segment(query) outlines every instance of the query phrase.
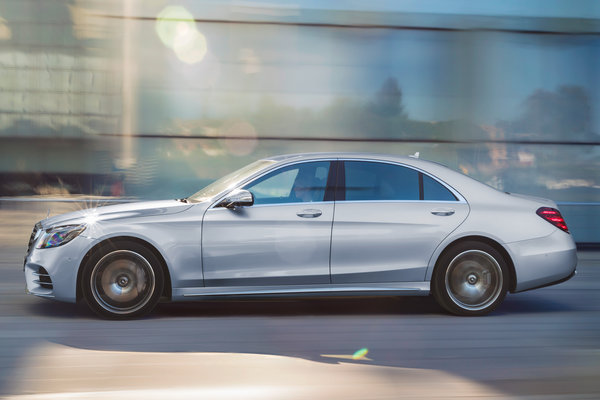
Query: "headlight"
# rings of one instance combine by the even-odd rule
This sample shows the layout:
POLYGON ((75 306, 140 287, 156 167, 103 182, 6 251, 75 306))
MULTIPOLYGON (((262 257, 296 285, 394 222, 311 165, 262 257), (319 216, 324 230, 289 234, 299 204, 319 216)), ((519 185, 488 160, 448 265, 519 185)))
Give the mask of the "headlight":
POLYGON ((75 238, 85 230, 85 224, 81 224, 79 225, 71 225, 59 226, 48 229, 43 232, 35 248, 48 248, 57 247, 67 243, 75 238))

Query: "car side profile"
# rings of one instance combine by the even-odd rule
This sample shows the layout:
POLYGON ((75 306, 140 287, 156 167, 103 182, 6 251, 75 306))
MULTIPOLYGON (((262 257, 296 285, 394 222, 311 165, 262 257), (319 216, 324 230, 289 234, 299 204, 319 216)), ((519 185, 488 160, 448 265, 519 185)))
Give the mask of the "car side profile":
POLYGON ((416 158, 369 154, 321 153, 278 156, 260 160, 223 177, 186 199, 129 203, 72 212, 43 220, 34 225, 23 267, 29 293, 68 302, 84 301, 100 316, 114 318, 138 317, 151 311, 159 301, 186 301, 218 296, 419 295, 432 295, 445 310, 458 315, 482 315, 492 311, 502 302, 507 292, 519 292, 562 282, 574 276, 577 262, 575 244, 555 203, 550 200, 501 192, 444 166, 416 158))

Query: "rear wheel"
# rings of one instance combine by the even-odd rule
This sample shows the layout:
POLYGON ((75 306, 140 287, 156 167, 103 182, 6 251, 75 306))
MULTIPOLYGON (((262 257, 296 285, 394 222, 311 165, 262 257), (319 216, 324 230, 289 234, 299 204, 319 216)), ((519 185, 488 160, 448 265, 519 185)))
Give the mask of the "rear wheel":
POLYGON ((438 261, 432 280, 432 292, 438 303, 450 312, 459 315, 484 315, 494 310, 505 298, 509 282, 509 275, 506 262, 500 253, 493 247, 485 243, 473 241, 468 241, 457 244, 444 253, 438 261))
POLYGON ((89 307, 100 316, 116 319, 139 317, 151 311, 157 303, 163 290, 164 279, 160 262, 152 252, 144 246, 135 242, 124 241, 103 246, 92 255, 84 267, 81 284, 83 296, 89 307))

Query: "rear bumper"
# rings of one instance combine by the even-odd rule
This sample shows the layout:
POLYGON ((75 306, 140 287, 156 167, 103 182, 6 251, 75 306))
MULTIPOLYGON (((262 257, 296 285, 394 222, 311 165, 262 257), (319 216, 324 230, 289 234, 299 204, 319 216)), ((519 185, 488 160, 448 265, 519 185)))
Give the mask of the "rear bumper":
POLYGON ((516 285, 514 293, 564 282, 575 274, 577 262, 576 246, 570 234, 557 230, 551 235, 541 238, 510 243, 506 246, 514 262, 516 277, 516 285))
POLYGON ((574 277, 576 275, 577 271, 573 271, 570 275, 564 278, 548 283, 538 286, 527 289, 525 291, 531 290, 538 289, 559 284, 567 281, 574 277))

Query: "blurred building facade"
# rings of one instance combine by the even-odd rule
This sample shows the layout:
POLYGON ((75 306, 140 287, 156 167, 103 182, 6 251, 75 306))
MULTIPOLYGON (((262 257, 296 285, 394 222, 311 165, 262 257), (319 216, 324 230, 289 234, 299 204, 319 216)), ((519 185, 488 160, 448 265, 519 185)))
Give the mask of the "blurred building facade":
POLYGON ((423 158, 441 162, 502 190, 552 198, 560 204, 577 242, 600 242, 600 27, 600 8, 594 1, 567 2, 530 3, 531 8, 503 8, 517 2, 499 2, 472 8, 431 1, 415 4, 391 1, 356 2, 237 2, 169 1, 9 0, 0 3, 0 196, 95 194, 105 196, 130 196, 144 199, 186 196, 226 172, 261 157, 281 153, 309 151, 370 151, 409 155, 418 151, 423 158))

